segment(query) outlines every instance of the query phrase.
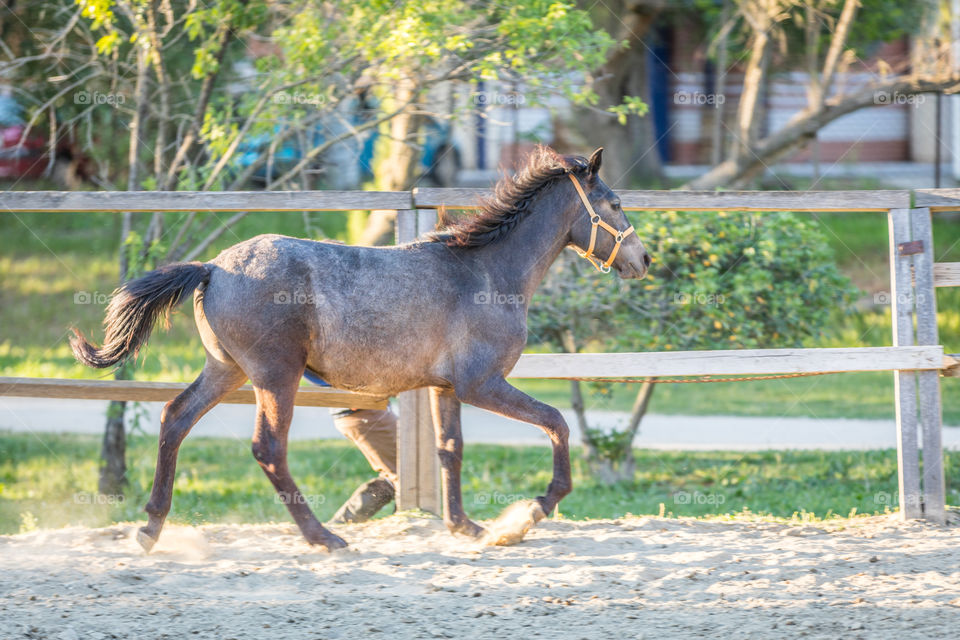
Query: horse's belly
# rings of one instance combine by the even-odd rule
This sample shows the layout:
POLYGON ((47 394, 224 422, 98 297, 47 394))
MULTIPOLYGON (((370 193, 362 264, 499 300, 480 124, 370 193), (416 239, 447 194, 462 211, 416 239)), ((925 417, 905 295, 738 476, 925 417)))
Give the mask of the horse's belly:
POLYGON ((403 350, 359 349, 354 348, 342 349, 328 347, 308 359, 308 366, 313 369, 327 382, 336 388, 385 395, 393 395, 406 390, 436 384, 443 384, 443 380, 433 354, 422 352, 412 354, 403 350))

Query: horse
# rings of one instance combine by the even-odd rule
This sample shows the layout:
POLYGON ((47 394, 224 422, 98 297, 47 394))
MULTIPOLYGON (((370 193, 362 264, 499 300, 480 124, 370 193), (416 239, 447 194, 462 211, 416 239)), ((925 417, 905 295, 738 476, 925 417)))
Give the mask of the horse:
POLYGON ((527 339, 527 310, 532 295, 563 248, 572 247, 604 274, 614 269, 622 279, 644 278, 651 259, 623 212, 618 196, 599 178, 602 147, 587 159, 537 147, 514 176, 503 177, 475 215, 442 220, 440 229, 409 243, 388 247, 365 247, 263 234, 228 248, 211 261, 168 264, 124 284, 113 292, 105 313, 103 346, 94 346, 75 327, 70 346, 79 362, 95 368, 113 367, 138 354, 156 323, 192 293, 197 328, 207 357, 200 376, 163 409, 154 481, 145 509, 149 522, 138 531, 137 540, 148 554, 156 542, 170 509, 178 449, 196 422, 218 402, 249 379, 255 391, 256 413, 252 452, 308 543, 334 551, 347 543, 318 521, 288 470, 287 441, 299 380, 308 370, 337 388, 387 396, 428 386, 441 473, 445 523, 450 532, 480 539, 488 532, 465 514, 461 493, 461 402, 539 427, 551 438, 554 475, 544 494, 521 505, 528 517, 519 538, 572 491, 567 424, 558 410, 523 393, 505 380, 522 353, 527 339))

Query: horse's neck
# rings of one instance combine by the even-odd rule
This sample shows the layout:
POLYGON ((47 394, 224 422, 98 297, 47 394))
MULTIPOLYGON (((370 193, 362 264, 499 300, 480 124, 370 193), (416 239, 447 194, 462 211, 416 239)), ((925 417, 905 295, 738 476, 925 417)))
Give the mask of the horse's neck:
POLYGON ((498 280, 511 290, 503 293, 522 293, 528 302, 550 267, 568 243, 569 226, 568 215, 563 204, 551 198, 544 198, 520 223, 503 238, 481 250, 489 271, 496 274, 498 280))

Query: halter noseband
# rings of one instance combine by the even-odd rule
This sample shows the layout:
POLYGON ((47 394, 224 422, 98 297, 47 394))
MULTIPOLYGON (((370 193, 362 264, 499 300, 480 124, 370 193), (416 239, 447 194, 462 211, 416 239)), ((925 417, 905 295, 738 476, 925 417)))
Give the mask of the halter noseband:
POLYGON ((573 183, 589 215, 592 227, 589 245, 585 252, 574 246, 579 256, 586 259, 601 273, 610 273, 610 268, 618 253, 624 239, 634 232, 634 228, 631 224, 625 231, 619 231, 601 219, 599 215, 595 212, 578 180, 572 173, 567 173, 573 183), (606 231, 614 236, 615 244, 607 260, 603 262, 593 255, 596 241, 598 227, 602 227, 606 231))

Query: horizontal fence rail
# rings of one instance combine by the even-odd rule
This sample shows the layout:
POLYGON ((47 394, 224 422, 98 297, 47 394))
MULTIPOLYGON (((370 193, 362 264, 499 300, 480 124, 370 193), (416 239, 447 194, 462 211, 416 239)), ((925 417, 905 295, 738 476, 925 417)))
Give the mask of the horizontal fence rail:
MULTIPOLYGON (((910 206, 910 192, 906 190, 881 190, 814 192, 791 191, 773 192, 760 192, 664 191, 616 190, 624 210, 744 211, 850 212, 861 212, 866 211, 885 212, 892 208, 906 208, 910 206)), ((420 208, 441 208, 470 209, 477 208, 484 197, 491 194, 490 190, 461 188, 420 188, 413 191, 415 205, 420 208)))
MULTIPOLYGON (((63 399, 77 399, 131 401, 147 402, 152 401, 166 402, 172 400, 190 385, 183 383, 150 382, 142 381, 66 379, 48 379, 9 377, 0 377, 0 396, 63 399)), ((388 400, 383 397, 323 387, 300 389, 296 395, 295 404, 299 406, 324 407, 348 407, 362 409, 386 409, 388 400)), ((226 395, 221 402, 236 404, 255 404, 254 389, 246 385, 226 395)))
POLYGON ((913 206, 919 208, 928 208, 932 211, 956 211, 960 210, 960 189, 918 189, 914 191, 914 202, 913 206))
MULTIPOLYGON (((9 191, 0 193, 0 211, 19 212, 65 211, 70 212, 141 212, 164 211, 172 212, 209 211, 213 212, 258 211, 312 211, 433 209, 443 207, 474 210, 491 191, 484 189, 460 188, 420 188, 411 192, 341 191, 134 192, 106 191, 51 192, 9 191)), ((715 192, 619 190, 617 194, 625 210, 738 211, 853 212, 882 211, 910 207, 910 192, 905 190, 882 191, 878 190, 819 192, 715 192)))
POLYGON ((0 193, 0 211, 15 212, 41 212, 54 211, 77 212, 151 212, 155 211, 178 212, 206 211, 215 212, 260 211, 336 211, 356 209, 370 210, 377 209, 395 210, 412 208, 411 192, 345 191, 247 191, 225 192, 118 192, 103 191, 53 192, 7 191, 0 193))
POLYGON ((954 262, 950 263, 934 263, 934 283, 936 287, 943 287, 960 286, 960 262, 954 262))
POLYGON ((591 379, 642 377, 719 375, 754 375, 808 373, 828 373, 903 370, 939 370, 946 364, 943 346, 912 346, 908 347, 882 347, 689 351, 624 353, 523 354, 508 378, 591 379))

